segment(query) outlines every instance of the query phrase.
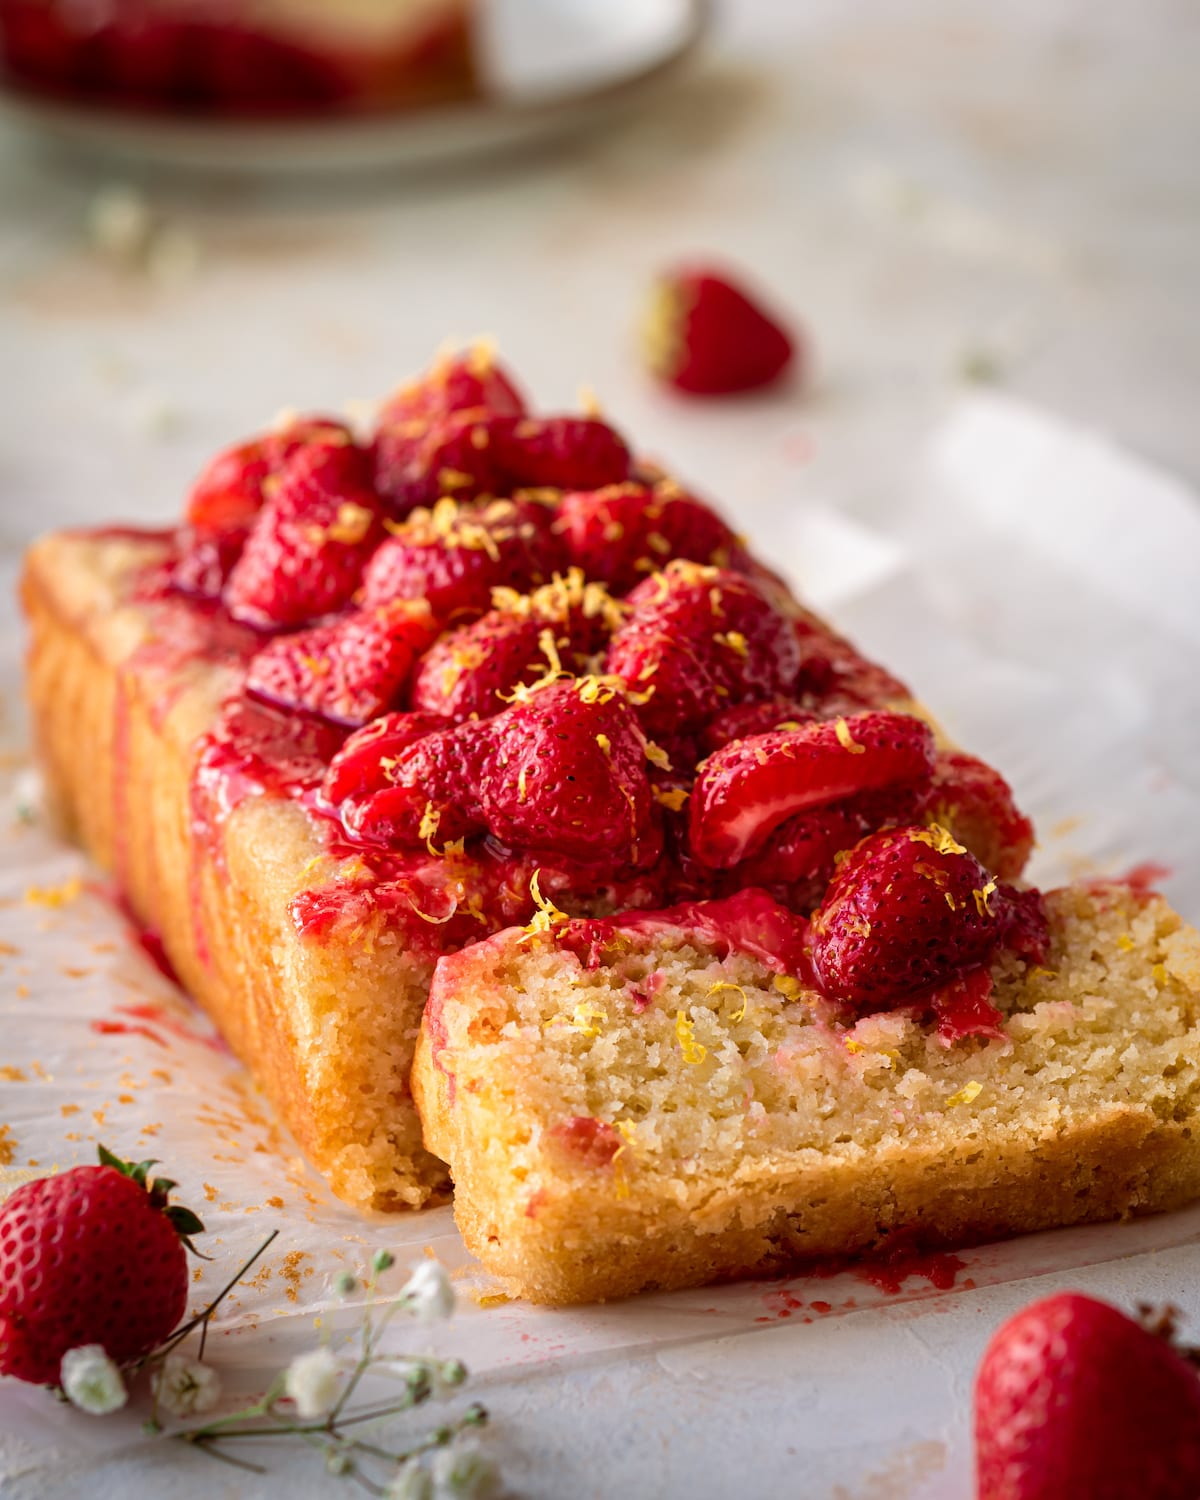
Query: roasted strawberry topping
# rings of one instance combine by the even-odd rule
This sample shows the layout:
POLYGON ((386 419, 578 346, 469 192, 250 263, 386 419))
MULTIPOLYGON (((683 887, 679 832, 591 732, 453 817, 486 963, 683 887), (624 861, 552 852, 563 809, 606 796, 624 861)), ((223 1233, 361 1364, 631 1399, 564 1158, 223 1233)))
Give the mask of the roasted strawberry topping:
POLYGON ((927 725, 912 716, 880 712, 780 729, 731 742, 710 756, 698 777, 690 801, 690 840, 693 853, 702 863, 717 868, 732 865, 762 850, 771 833, 794 814, 825 808, 859 794, 930 781, 934 760, 933 737, 927 725))
POLYGON ((699 728, 726 706, 786 693, 794 684, 802 657, 792 622, 774 608, 752 581, 726 570, 677 561, 638 585, 629 596, 630 617, 615 635, 606 655, 606 670, 624 681, 631 693, 646 698, 639 715, 650 734, 685 732, 699 728))
POLYGON ((566 492, 559 503, 554 528, 563 540, 571 560, 591 579, 604 581, 614 593, 623 594, 674 558, 722 567, 736 567, 744 552, 736 536, 714 511, 666 479, 654 485, 629 481, 595 490, 566 492))
MULTIPOLYGON (((597 417, 532 417, 515 385, 484 351, 448 359, 385 404, 370 448, 329 418, 305 418, 218 455, 193 488, 187 521, 140 594, 166 623, 174 613, 203 624, 196 649, 221 661, 240 686, 198 754, 193 813, 202 839, 243 797, 265 791, 295 799, 311 813, 340 872, 328 885, 298 896, 292 915, 306 935, 398 925, 408 949, 434 955, 531 916, 579 937, 575 915, 668 907, 631 921, 669 923, 744 950, 821 988, 848 1011, 906 1005, 936 1016, 943 1040, 995 1033, 988 964, 1002 947, 1034 959, 1046 940, 1039 898, 1003 884, 1022 870, 1033 836, 1006 783, 982 761, 937 747, 903 685, 800 607, 713 510, 631 455, 621 436, 597 417)), ((578 941, 594 944, 605 930, 593 924, 578 941)))
POLYGON ((271 640, 250 662, 246 687, 254 694, 290 708, 313 713, 342 724, 360 727, 388 710, 398 700, 416 661, 436 632, 433 617, 424 601, 402 600, 354 612, 328 625, 271 640))
POLYGON ((235 619, 265 629, 292 628, 344 609, 358 588, 366 562, 383 536, 381 504, 366 483, 362 451, 351 445, 335 446, 317 445, 300 449, 284 466, 272 494, 262 508, 226 584, 224 599, 235 619))
POLYGON ((419 509, 395 526, 373 556, 364 574, 363 597, 367 605, 383 604, 396 599, 425 600, 438 619, 445 623, 481 614, 489 607, 493 588, 505 586, 524 592, 547 582, 566 565, 562 548, 549 526, 547 507, 532 501, 497 500, 473 507, 443 498, 431 511, 419 509))
POLYGON ((1044 914, 1035 893, 1020 893, 992 878, 980 862, 941 828, 907 828, 868 836, 847 855, 812 918, 812 959, 817 979, 827 994, 858 1010, 885 1009, 904 1004, 989 962, 1000 948, 1009 947, 1035 962, 1043 957, 1047 939, 1044 914))

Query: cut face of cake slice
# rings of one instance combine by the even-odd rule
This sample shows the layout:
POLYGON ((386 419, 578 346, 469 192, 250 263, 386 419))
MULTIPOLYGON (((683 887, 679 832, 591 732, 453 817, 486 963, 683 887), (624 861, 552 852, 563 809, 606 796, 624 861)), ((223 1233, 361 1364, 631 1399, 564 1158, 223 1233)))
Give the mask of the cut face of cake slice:
MULTIPOLYGON (((939 986, 910 965, 919 945, 907 941, 908 977, 923 988, 886 993, 860 948, 840 952, 841 971, 813 974, 813 959, 829 958, 837 902, 820 909, 812 925, 751 890, 729 899, 605 922, 556 922, 496 935, 438 963, 413 1078, 430 1148, 452 1165, 456 1217, 470 1250, 518 1294, 551 1305, 776 1273, 883 1247, 895 1236, 934 1247, 1171 1208, 1200 1195, 1200 940, 1160 899, 1118 885, 1051 891, 1031 924, 998 914, 965 984, 960 972, 939 986)), ((878 941, 891 941, 887 917, 880 917, 878 941)))

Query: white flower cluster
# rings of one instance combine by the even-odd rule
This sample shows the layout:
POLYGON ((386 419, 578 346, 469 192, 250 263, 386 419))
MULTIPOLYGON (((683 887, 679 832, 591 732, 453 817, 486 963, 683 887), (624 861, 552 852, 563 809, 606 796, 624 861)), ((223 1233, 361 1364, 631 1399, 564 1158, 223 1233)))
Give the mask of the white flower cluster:
POLYGON ((63 1391, 75 1407, 93 1415, 107 1415, 125 1406, 128 1400, 128 1393, 120 1371, 100 1344, 91 1344, 68 1350, 61 1361, 60 1378, 63 1391))
POLYGON ((498 1472, 492 1461, 483 1453, 477 1440, 471 1437, 460 1437, 446 1447, 436 1450, 427 1468, 414 1458, 404 1464, 385 1492, 387 1500, 485 1500, 497 1490, 498 1472))

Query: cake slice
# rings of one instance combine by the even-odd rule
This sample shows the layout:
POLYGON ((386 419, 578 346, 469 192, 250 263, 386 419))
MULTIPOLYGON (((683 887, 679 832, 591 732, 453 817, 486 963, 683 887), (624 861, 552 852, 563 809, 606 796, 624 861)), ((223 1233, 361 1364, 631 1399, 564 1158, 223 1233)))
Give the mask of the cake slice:
POLYGON ((719 902, 596 923, 554 921, 498 934, 438 963, 413 1079, 430 1149, 451 1164, 456 1219, 470 1250, 518 1296, 565 1305, 786 1270, 901 1243, 955 1247, 1034 1230, 1170 1209, 1200 1196, 1200 938, 1157 896, 1111 885, 1060 889, 1045 896, 1046 944, 1035 958, 1002 948, 985 967, 997 1016, 982 1025, 971 996, 905 998, 890 1010, 833 1003, 805 971, 814 940, 808 924, 754 891, 719 902))

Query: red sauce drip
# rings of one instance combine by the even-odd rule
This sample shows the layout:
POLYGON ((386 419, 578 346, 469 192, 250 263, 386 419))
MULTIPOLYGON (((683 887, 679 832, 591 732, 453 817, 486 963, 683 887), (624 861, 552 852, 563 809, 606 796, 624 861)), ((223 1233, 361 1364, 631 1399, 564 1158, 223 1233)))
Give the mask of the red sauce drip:
POLYGON ((141 1035, 161 1047, 167 1047, 168 1043, 148 1026, 131 1022, 98 1019, 90 1022, 90 1029, 97 1033, 106 1035, 119 1034, 141 1035))
POLYGON ((993 982, 990 972, 981 966, 938 989, 931 997, 931 1005, 936 1017, 939 1042, 948 1047, 968 1037, 1005 1038, 1002 1013, 991 1002, 993 982))
POLYGON ((810 969, 807 953, 808 919, 786 909, 761 889, 750 887, 720 901, 686 902, 660 910, 627 912, 615 917, 574 921, 557 931, 558 942, 575 952, 591 968, 604 961, 604 950, 626 933, 651 939, 668 934, 691 933, 703 943, 726 952, 744 952, 777 973, 809 977, 810 969))
POLYGON ((948 1252, 906 1253, 900 1250, 873 1261, 866 1261, 848 1268, 863 1281, 875 1286, 886 1294, 895 1295, 902 1290, 904 1282, 911 1278, 924 1278, 937 1290, 951 1290, 955 1285, 959 1272, 965 1269, 965 1263, 958 1255, 948 1252))
POLYGON ((142 1002, 135 1004, 123 1004, 115 1007, 119 1014, 153 1023, 186 1041, 199 1043, 219 1052, 228 1052, 225 1044, 217 1037, 195 1031, 170 1014, 166 1008, 154 1002, 142 1002))

